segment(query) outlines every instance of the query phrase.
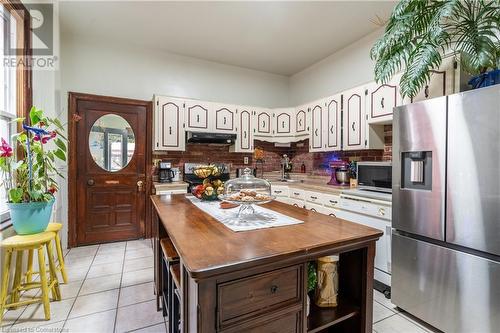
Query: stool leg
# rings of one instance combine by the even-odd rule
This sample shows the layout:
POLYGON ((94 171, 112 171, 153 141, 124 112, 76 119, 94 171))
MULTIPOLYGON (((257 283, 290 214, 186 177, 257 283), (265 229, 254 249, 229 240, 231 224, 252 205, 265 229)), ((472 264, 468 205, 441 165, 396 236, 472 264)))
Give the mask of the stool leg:
POLYGON ((61 243, 60 239, 59 234, 57 231, 55 237, 56 249, 58 258, 58 262, 63 279, 64 283, 67 284, 68 282, 68 280, 67 275, 65 270, 64 259, 62 251, 61 243))
POLYGON ((40 246, 37 251, 38 251, 38 255, 39 273, 41 282, 42 296, 42 300, 44 308, 45 319, 50 321, 50 311, 49 294, 45 262, 45 258, 43 250, 43 246, 40 246))
POLYGON ((4 313, 5 306, 7 295, 8 284, 12 254, 12 250, 10 249, 6 249, 6 252, 4 258, 4 262, 2 278, 2 282, 0 294, 0 325, 2 321, 4 313))
MULTIPOLYGON (((21 285, 22 267, 23 250, 19 250, 17 251, 16 252, 16 261, 15 272, 11 293, 11 303, 15 303, 19 301, 20 295, 19 297, 20 293, 19 289, 21 285)), ((14 309, 18 307, 13 307, 13 309, 14 309)))
POLYGON ((29 283, 32 281, 33 265, 33 249, 29 249, 31 250, 28 250, 28 259, 26 275, 26 282, 29 283))
POLYGON ((46 245, 49 263, 50 275, 51 277, 50 284, 54 283, 52 287, 52 293, 53 299, 58 300, 62 299, 61 298, 56 270, 56 267, 54 263, 54 258, 52 248, 52 243, 47 241, 46 245))

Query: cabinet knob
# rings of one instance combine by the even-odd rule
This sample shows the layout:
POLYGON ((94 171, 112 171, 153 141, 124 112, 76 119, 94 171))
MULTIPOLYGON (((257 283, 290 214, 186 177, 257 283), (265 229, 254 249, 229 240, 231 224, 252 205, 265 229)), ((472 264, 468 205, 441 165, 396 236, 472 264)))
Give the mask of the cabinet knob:
POLYGON ((354 132, 355 130, 355 122, 352 122, 352 123, 351 127, 354 132))
POLYGON ((95 183, 96 182, 92 179, 90 179, 87 181, 87 185, 89 186, 93 186, 95 183))
POLYGON ((318 136, 318 129, 315 129, 315 136, 318 136))
POLYGON ((197 122, 200 122, 200 117, 201 116, 197 115, 197 122))
POLYGON ((245 131, 244 131, 244 136, 245 140, 247 136, 247 132, 245 131))
POLYGON ((169 126, 169 134, 172 135, 172 128, 173 127, 169 126))
POLYGON ((223 123, 225 126, 226 122, 226 117, 223 117, 223 123))
POLYGON ((270 291, 271 289, 271 293, 274 294, 279 290, 277 289, 279 289, 277 285, 272 285, 270 291))
POLYGON ((424 91, 425 98, 428 98, 429 96, 429 87, 430 86, 426 85, 424 91))
POLYGON ((330 129, 331 134, 335 133, 334 132, 333 129, 334 131, 334 126, 332 125, 330 129))
POLYGON ((382 97, 381 102, 381 107, 384 108, 384 97, 382 97))

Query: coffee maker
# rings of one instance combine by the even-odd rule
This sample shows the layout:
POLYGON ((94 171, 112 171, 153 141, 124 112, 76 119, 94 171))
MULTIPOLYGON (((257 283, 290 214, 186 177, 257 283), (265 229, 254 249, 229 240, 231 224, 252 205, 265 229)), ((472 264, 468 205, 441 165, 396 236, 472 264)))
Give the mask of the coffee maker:
POLYGON ((171 162, 163 162, 163 161, 159 163, 159 182, 162 183, 171 183, 173 178, 175 177, 174 171, 172 170, 172 166, 171 162))

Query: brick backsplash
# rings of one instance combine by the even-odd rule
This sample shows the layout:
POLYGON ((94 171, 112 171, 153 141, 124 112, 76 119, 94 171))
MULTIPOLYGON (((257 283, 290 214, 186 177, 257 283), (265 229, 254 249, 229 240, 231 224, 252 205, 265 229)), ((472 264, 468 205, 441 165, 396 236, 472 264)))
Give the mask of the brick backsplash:
MULTIPOLYGON (((383 150, 370 150, 348 151, 316 153, 310 153, 308 150, 309 143, 307 139, 299 142, 293 143, 288 147, 277 147, 272 143, 256 140, 254 145, 263 149, 265 163, 256 165, 260 170, 262 167, 264 172, 276 171, 280 170, 280 162, 282 154, 286 154, 290 157, 293 164, 293 172, 300 172, 301 166, 304 163, 306 167, 306 172, 310 174, 321 175, 329 175, 329 170, 328 163, 333 160, 339 159, 348 160, 354 159, 360 161, 390 161, 392 156, 392 125, 384 125, 385 141, 385 146, 383 150)), ((226 145, 204 144, 187 144, 185 152, 155 152, 152 158, 158 158, 172 162, 175 167, 182 167, 185 162, 198 163, 204 163, 217 162, 229 164, 232 170, 246 166, 255 167, 255 162, 252 154, 235 153, 229 152, 229 147, 226 145), (249 157, 249 165, 244 165, 244 157, 249 157)))

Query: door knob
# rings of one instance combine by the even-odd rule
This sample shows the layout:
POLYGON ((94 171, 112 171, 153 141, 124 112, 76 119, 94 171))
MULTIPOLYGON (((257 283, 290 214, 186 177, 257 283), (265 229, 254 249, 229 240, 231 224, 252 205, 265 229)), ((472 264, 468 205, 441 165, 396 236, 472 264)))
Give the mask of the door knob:
POLYGON ((96 182, 92 179, 88 179, 87 184, 89 186, 93 186, 95 183, 96 182))
POLYGON ((142 192, 143 191, 144 183, 144 182, 140 180, 140 181, 137 182, 138 192, 142 192))

